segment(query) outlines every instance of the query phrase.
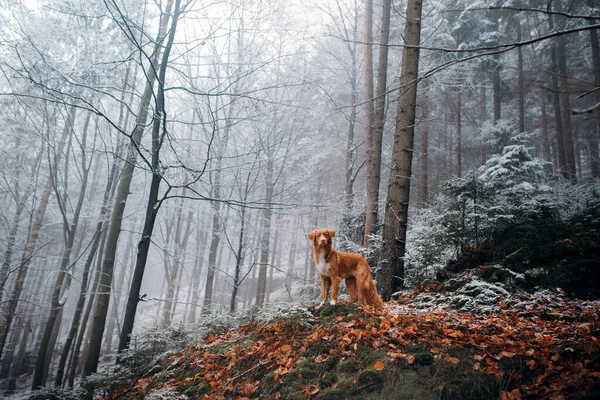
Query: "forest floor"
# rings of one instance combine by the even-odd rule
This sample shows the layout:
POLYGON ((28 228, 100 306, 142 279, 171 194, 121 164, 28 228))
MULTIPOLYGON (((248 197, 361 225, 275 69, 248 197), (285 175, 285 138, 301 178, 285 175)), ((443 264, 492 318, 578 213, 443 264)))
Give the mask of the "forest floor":
POLYGON ((498 296, 494 306, 486 312, 460 311, 450 307, 458 294, 440 295, 437 285, 406 293, 398 299, 386 303, 382 310, 343 304, 321 308, 299 307, 290 315, 267 322, 249 321, 239 327, 209 336, 204 342, 160 358, 136 378, 112 393, 112 399, 253 399, 587 399, 600 398, 600 301, 570 300, 559 290, 498 296), (425 307, 417 299, 438 298, 434 305, 425 307))

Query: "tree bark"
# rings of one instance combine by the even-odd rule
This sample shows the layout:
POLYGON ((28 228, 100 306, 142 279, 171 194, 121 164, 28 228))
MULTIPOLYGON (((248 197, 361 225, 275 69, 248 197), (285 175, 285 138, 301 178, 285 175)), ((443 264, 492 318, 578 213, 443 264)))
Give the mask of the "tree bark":
MULTIPOLYGON (((172 46, 174 42, 177 25, 180 14, 180 0, 176 0, 171 17, 172 21, 167 41, 161 59, 152 130, 152 153, 151 157, 152 175, 144 225, 141 239, 138 245, 138 252, 125 311, 118 349, 119 354, 128 347, 135 320, 135 316, 140 298, 139 297, 156 218, 162 202, 158 197, 162 180, 160 158, 160 151, 166 135, 166 114, 165 109, 164 86, 169 58, 172 46)), ((161 29, 166 29, 168 23, 171 6, 169 1, 165 18, 161 23, 161 29)), ((117 363, 121 360, 117 357, 117 363)))
MULTIPOLYGON (((428 101, 427 104, 422 104, 422 121, 420 127, 421 138, 419 155, 420 177, 418 185, 418 192, 417 198, 418 208, 424 208, 427 206, 429 193, 428 189, 429 183, 429 159, 428 148, 429 124, 428 101)), ((427 93, 428 87, 425 80, 424 84, 423 93, 427 93)))
MULTIPOLYGON (((525 93, 524 82, 523 61, 522 46, 518 46, 517 50, 517 54, 518 60, 517 59, 518 79, 518 99, 519 121, 519 132, 525 132, 525 93)), ((517 29, 517 42, 522 41, 521 23, 516 21, 517 29)))
MULTIPOLYGON (((364 39, 364 102, 365 106, 364 127, 364 132, 366 151, 367 164, 371 164, 373 147, 374 117, 374 93, 373 70, 373 0, 365 0, 364 39)), ((367 247, 369 242, 368 236, 374 229, 377 221, 373 221, 372 197, 372 193, 367 189, 367 204, 364 242, 364 246, 367 247)), ((367 188, 372 186, 371 182, 367 182, 367 188)))
MULTIPOLYGON (((367 149, 367 206, 365 227, 364 246, 369 248, 370 236, 377 231, 379 201, 379 191, 381 171, 381 160, 383 133, 385 120, 385 106, 387 83, 388 48, 390 26, 391 0, 383 0, 383 4, 381 24, 381 34, 379 48, 377 83, 374 105, 373 116, 373 126, 371 130, 371 139, 366 142, 370 145, 367 149)), ((371 47, 370 43, 366 46, 371 47)))
POLYGON ((457 170, 457 176, 460 178, 462 175, 462 95, 460 89, 457 94, 456 117, 456 148, 457 170))
MULTIPOLYGON (((70 261, 79 223, 79 219, 84 202, 86 193, 90 166, 86 160, 85 153, 86 149, 87 135, 91 114, 88 114, 84 124, 81 145, 82 157, 80 169, 82 173, 81 185, 78 198, 72 220, 70 223, 66 214, 66 204, 61 202, 61 198, 56 180, 57 176, 57 168, 56 164, 50 174, 53 180, 53 185, 59 206, 62 211, 63 217, 63 229, 66 233, 66 242, 60 265, 59 270, 52 293, 50 313, 48 317, 45 325, 41 343, 37 355, 35 371, 32 383, 32 390, 35 390, 45 385, 46 377, 48 372, 47 368, 55 347, 50 345, 53 333, 58 330, 60 323, 59 315, 61 315, 66 298, 62 298, 68 294, 69 284, 64 281, 67 277, 67 272, 70 267, 70 261)), ((68 171, 65 171, 65 176, 68 176, 68 171)))
MULTIPOLYGON (((192 281, 192 304, 188 318, 188 323, 193 325, 196 321, 196 314, 199 303, 199 298, 201 275, 204 262, 204 258, 208 233, 208 230, 204 229, 201 234, 197 232, 196 251, 194 270, 192 281)), ((198 215, 198 229, 203 226, 200 215, 198 215)))
MULTIPOLYGON (((600 178, 600 156, 599 151, 600 129, 600 107, 596 107, 595 112, 597 122, 596 123, 596 131, 589 134, 588 145, 590 153, 590 166, 592 178, 600 178)), ((590 32, 590 40, 592 55, 593 76, 596 88, 595 93, 595 98, 596 104, 600 104, 600 76, 600 49, 597 31, 597 29, 592 29, 590 32)), ((594 0, 587 0, 587 4, 590 9, 594 8, 594 0)), ((593 25, 598 21, 590 20, 588 20, 588 25, 593 25)))
MULTIPOLYGON (((564 104, 562 104, 561 100, 559 78, 558 55, 558 44, 555 39, 551 47, 551 58, 552 88, 553 104, 555 123, 557 145, 559 166, 560 173, 564 179, 571 180, 568 164, 567 145, 563 116, 561 108, 564 104)), ((553 16, 550 14, 548 18, 550 32, 554 30, 554 25, 553 16)))
MULTIPOLYGON (((162 44, 169 20, 169 16, 173 0, 169 0, 165 11, 161 16, 154 56, 147 75, 145 88, 136 120, 135 127, 131 137, 129 153, 123 167, 114 205, 104 253, 101 273, 97 291, 92 323, 89 347, 82 373, 82 377, 86 377, 97 371, 106 319, 109 307, 112 276, 113 272, 118 241, 121 230, 122 221, 137 158, 137 150, 145 129, 149 108, 153 95, 153 88, 156 77, 157 62, 162 48, 162 44)), ((88 388, 90 392, 94 389, 90 385, 88 388)), ((153 173, 153 181, 157 174, 153 173)))
MULTIPOLYGON (((42 192, 36 216, 33 224, 29 232, 19 270, 10 299, 7 300, 3 310, 3 318, 2 329, 0 329, 0 357, 2 354, 7 336, 19 301, 31 262, 34 256, 37 244, 52 190, 52 177, 48 176, 42 192)), ((59 148, 63 147, 69 133, 72 128, 76 110, 75 106, 71 106, 69 110, 68 115, 59 144, 59 148)), ((54 163, 59 164, 62 157, 62 152, 58 151, 54 163)))
MULTIPOLYGON (((265 299, 267 279, 267 269, 269 260, 271 228, 272 216, 272 210, 268 207, 264 207, 262 211, 262 233, 260 257, 260 262, 256 295, 256 307, 263 308, 265 299)), ((268 156, 266 175, 265 179, 266 183, 266 189, 265 198, 268 202, 272 200, 274 191, 274 183, 273 178, 274 168, 271 151, 268 156)))
POLYGON ((378 274, 378 284, 383 298, 389 299, 393 293, 404 287, 404 257, 406 246, 406 237, 408 217, 408 211, 414 140, 414 127, 415 121, 421 27, 422 0, 408 0, 406 15, 405 38, 407 46, 404 50, 402 60, 402 70, 400 78, 400 88, 390 175, 384 225, 382 237, 383 243, 380 258, 380 270, 378 274))

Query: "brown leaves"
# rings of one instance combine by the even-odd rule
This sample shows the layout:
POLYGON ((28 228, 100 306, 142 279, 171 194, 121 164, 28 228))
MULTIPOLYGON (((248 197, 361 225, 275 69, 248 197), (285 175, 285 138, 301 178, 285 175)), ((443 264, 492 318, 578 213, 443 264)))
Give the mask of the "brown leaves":
MULTIPOLYGON (((553 398, 600 386, 599 341, 592 333, 597 331, 600 302, 570 302, 532 298, 505 299, 499 313, 483 315, 445 311, 424 312, 399 303, 388 303, 382 310, 360 309, 369 316, 350 320, 341 315, 329 319, 314 317, 319 323, 300 326, 292 321, 277 321, 261 326, 250 323, 207 339, 205 343, 171 355, 164 365, 170 369, 189 370, 189 374, 173 374, 171 380, 155 382, 148 378, 139 379, 131 383, 132 399, 141 399, 150 388, 166 387, 176 390, 181 387, 206 385, 208 399, 261 398, 260 387, 268 373, 274 374, 271 383, 284 384, 289 375, 306 358, 314 364, 327 365, 332 356, 345 360, 356 356, 359 349, 382 350, 389 360, 377 360, 361 367, 382 371, 393 367, 397 360, 403 360, 416 369, 421 362, 441 362, 444 368, 494 376, 503 380, 502 400, 518 400, 524 398, 553 398)), ((314 380, 301 387, 306 398, 315 398, 322 390, 314 380)), ((284 397, 275 391, 273 398, 284 397)))
POLYGON ((373 365, 373 369, 377 370, 378 371, 382 371, 384 369, 385 365, 382 361, 378 361, 373 365))

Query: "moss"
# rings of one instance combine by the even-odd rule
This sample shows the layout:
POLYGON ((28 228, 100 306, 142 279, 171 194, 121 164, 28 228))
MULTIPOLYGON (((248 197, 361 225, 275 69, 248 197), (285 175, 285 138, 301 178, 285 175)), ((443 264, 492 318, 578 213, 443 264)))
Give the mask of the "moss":
POLYGON ((324 371, 329 371, 335 368, 338 364, 340 357, 336 355, 332 356, 330 356, 320 365, 320 369, 324 371))
POLYGON ((384 378, 381 372, 373 369, 365 369, 358 375, 357 380, 358 384, 364 387, 373 385, 374 386, 380 386, 384 383, 384 378))
POLYGON ((471 374, 469 377, 461 379, 455 379, 445 383, 441 392, 441 400, 468 399, 494 400, 500 398, 500 386, 498 380, 492 375, 478 373, 476 374, 471 374))
POLYGON ((327 349, 331 347, 331 346, 332 345, 325 341, 320 341, 308 348, 306 350, 303 354, 304 357, 315 357, 320 355, 326 352, 327 349))
POLYGON ((340 362, 338 369, 340 372, 349 374, 353 374, 361 370, 361 365, 359 361, 353 358, 340 362))
POLYGON ((319 387, 322 389, 328 388, 335 384, 337 380, 337 375, 333 373, 329 373, 323 375, 319 382, 319 387))
POLYGON ((322 390, 317 394, 316 399, 325 400, 342 400, 347 398, 347 394, 343 390, 336 388, 328 388, 322 390))
POLYGON ((221 354, 225 352, 230 349, 233 345, 233 343, 231 342, 225 342, 214 345, 209 350, 209 351, 214 354, 221 354))
POLYGON ((287 382, 283 385, 282 385, 279 392, 282 400, 297 400, 299 399, 306 400, 306 396, 302 389, 302 388, 299 382, 287 382))
POLYGON ((356 314, 357 310, 355 306, 348 304, 340 304, 333 305, 325 305, 320 309, 319 316, 323 318, 335 316, 342 314, 348 315, 351 314, 356 314))
POLYGON ((269 372, 263 377, 261 381, 262 383, 263 392, 268 395, 273 393, 277 391, 280 386, 280 384, 276 381, 275 380, 276 373, 274 372, 269 372))
POLYGON ((211 386, 207 384, 202 384, 204 385, 200 385, 197 390, 196 393, 199 397, 201 395, 208 394, 211 390, 211 386))
POLYGON ((376 361, 381 361, 385 359, 385 352, 383 349, 379 349, 375 350, 368 346, 360 345, 356 352, 356 356, 363 366, 371 367, 376 361))
POLYGON ((289 381, 300 381, 305 382, 309 381, 314 378, 318 375, 317 368, 313 361, 309 359, 305 359, 298 363, 293 370, 287 374, 286 384, 289 381))

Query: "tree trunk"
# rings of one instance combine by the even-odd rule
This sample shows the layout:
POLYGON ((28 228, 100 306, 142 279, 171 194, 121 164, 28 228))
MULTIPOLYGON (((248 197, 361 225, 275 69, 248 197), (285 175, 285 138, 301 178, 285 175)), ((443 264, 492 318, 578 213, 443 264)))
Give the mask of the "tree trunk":
MULTIPOLYGON (((104 249, 106 246, 106 241, 108 234, 107 230, 103 230, 101 243, 96 255, 96 262, 95 268, 96 272, 93 278, 93 282, 91 286, 90 295, 88 299, 88 303, 83 314, 77 335, 74 348, 72 353, 72 357, 68 369, 68 387, 73 388, 76 372, 79 366, 79 361, 81 348, 86 332, 90 333, 87 330, 89 318, 91 314, 95 301, 98 286, 100 281, 100 277, 102 270, 102 266, 104 249)), ((87 346, 85 347, 83 355, 87 354, 87 346)), ((85 357, 80 358, 85 359, 85 357)))
MULTIPOLYGON (((88 114, 84 124, 81 145, 82 157, 80 169, 82 174, 81 179, 81 185, 78 198, 73 216, 69 224, 65 209, 67 205, 61 202, 56 179, 58 177, 56 164, 50 173, 53 180, 53 184, 57 200, 63 216, 63 228, 66 233, 66 242, 59 269, 52 294, 50 314, 47 319, 44 329, 44 332, 37 356, 35 371, 32 383, 32 390, 35 390, 45 385, 45 378, 48 372, 47 369, 55 347, 50 345, 53 332, 57 331, 61 321, 59 317, 62 313, 63 308, 69 288, 69 284, 65 282, 70 264, 71 256, 78 228, 80 214, 83 206, 88 182, 90 164, 87 163, 85 155, 87 138, 87 132, 89 125, 91 114, 88 114)), ((65 171, 65 177, 68 177, 68 171, 65 171)))
MULTIPOLYGON (((116 195, 103 257, 102 269, 98 286, 92 322, 89 346, 81 377, 86 377, 97 371, 106 319, 109 307, 112 276, 122 221, 137 157, 137 149, 140 143, 146 124, 150 102, 154 95, 153 87, 156 80, 156 68, 167 26, 173 0, 169 0, 166 7, 166 11, 161 16, 159 29, 153 59, 147 75, 145 88, 136 120, 135 127, 131 137, 130 150, 123 167, 116 195)), ((92 392, 93 388, 89 386, 88 391, 92 392)), ((153 182, 157 174, 153 173, 153 182)))
MULTIPOLYGON (((590 153, 590 166, 592 178, 600 178, 600 157, 599 150, 600 128, 600 107, 596 107, 595 111, 596 117, 596 128, 595 132, 590 132, 588 140, 588 145, 590 153)), ((597 29, 592 29, 590 32, 590 41, 592 53, 593 77, 596 88, 595 93, 595 98, 596 104, 600 104, 600 49, 597 31, 597 29)), ((587 0, 587 4, 590 9, 594 8, 594 0, 587 0)), ((590 20, 588 20, 588 25, 593 25, 598 21, 590 20)))
POLYGON ((548 120, 546 98, 546 93, 543 89, 540 93, 541 125, 543 159, 549 162, 544 168, 547 174, 551 174, 553 169, 552 164, 553 159, 550 147, 550 142, 548 124, 548 120))
MULTIPOLYGON (((518 79, 518 101, 519 123, 519 132, 525 132, 525 91, 524 84, 523 61, 522 46, 518 46, 517 51, 518 61, 517 59, 518 79)), ((516 22, 517 28, 517 42, 521 42, 522 39, 521 24, 520 22, 516 22)))
MULTIPOLYGON (((566 147, 566 140, 565 135, 561 100, 559 80, 559 70, 557 58, 558 58, 558 45, 556 39, 551 46, 551 57, 552 91, 556 133, 559 167, 560 172, 563 178, 569 180, 571 179, 568 165, 568 159, 566 147)), ((553 17, 550 13, 548 16, 549 27, 550 31, 554 31, 554 24, 553 17)))
MULTIPOLYGON (((388 47, 390 27, 391 0, 383 0, 383 4, 381 26, 381 34, 379 48, 377 83, 374 105, 373 127, 370 131, 372 136, 367 142, 369 146, 367 149, 367 204, 364 243, 364 247, 369 247, 370 235, 376 233, 378 220, 379 195, 379 191, 381 171, 381 158, 383 134, 385 118, 385 104, 387 84, 388 47)), ((370 43, 372 40, 367 42, 367 47, 372 47, 370 43)), ((364 23, 369 23, 366 19, 364 23)))
MULTIPOLYGON (((171 308, 170 304, 172 303, 174 296, 176 283, 179 273, 179 262, 178 258, 179 254, 180 238, 182 222, 183 204, 184 198, 182 197, 176 211, 175 225, 174 244, 175 249, 173 253, 174 255, 174 260, 173 265, 166 283, 167 283, 167 291, 164 305, 161 325, 165 327, 169 326, 171 322, 171 308)), ((167 222, 171 224, 171 221, 167 222)))
MULTIPOLYGON (((160 150, 166 134, 166 114, 164 104, 164 86, 168 61, 174 39, 180 12, 180 0, 176 0, 171 18, 172 20, 167 42, 161 59, 152 130, 152 153, 151 157, 152 175, 144 225, 141 239, 138 245, 138 253, 135 267, 131 281, 131 287, 128 296, 118 348, 119 354, 128 347, 135 320, 135 316, 140 298, 139 296, 156 218, 162 202, 158 197, 161 180, 160 150)), ((166 29, 172 2, 168 2, 166 16, 162 22, 160 29, 166 29)), ((117 357, 117 363, 121 360, 117 357)))
MULTIPOLYGON (((373 145, 374 119, 374 94, 373 69, 373 0, 365 0, 364 38, 364 102, 365 106, 364 127, 364 132, 366 151, 367 164, 371 164, 373 145)), ((366 248, 368 245, 368 233, 374 231, 377 220, 373 221, 372 196, 367 189, 367 204, 364 243, 366 248)), ((367 188, 372 187, 371 182, 367 182, 367 188)))
POLYGON ((78 328, 85 332, 85 324, 80 327, 80 323, 88 291, 87 292, 90 269, 99 250, 103 234, 104 222, 109 210, 109 205, 114 193, 118 161, 121 156, 115 156, 108 176, 102 204, 95 229, 92 243, 85 263, 83 269, 83 274, 80 283, 78 299, 70 329, 66 339, 58 366, 55 381, 55 385, 60 387, 62 385, 65 371, 65 367, 71 347, 73 344, 78 328))
POLYGON ((462 175, 462 95, 460 89, 457 94, 456 117, 456 148, 457 170, 457 176, 460 178, 462 175))
MULTIPOLYGON (((0 357, 2 354, 6 340, 23 288, 31 262, 35 254, 37 243, 44 219, 50 196, 52 189, 52 177, 48 176, 42 192, 36 216, 27 239, 20 267, 13 288, 11 297, 7 300, 3 310, 2 323, 2 329, 0 329, 0 357)), ((71 106, 65 124, 60 141, 59 148, 63 147, 69 133, 72 128, 76 110, 75 106, 71 106)), ((62 157, 62 152, 58 152, 54 161, 58 165, 62 157)))
MULTIPOLYGON (((197 233, 196 250, 196 255, 193 278, 192 279, 192 306, 188 318, 188 323, 193 324, 196 322, 196 314, 199 303, 200 282, 202 269, 206 247, 208 231, 203 229, 202 234, 197 233)), ((198 215, 198 229, 203 226, 200 215, 198 215)))
POLYGON ((421 25, 422 0, 408 0, 407 5, 405 33, 405 39, 407 46, 404 50, 402 58, 402 70, 400 78, 400 89, 390 175, 384 225, 382 238, 383 242, 380 258, 380 270, 378 276, 378 283, 383 297, 389 299, 393 293, 404 287, 404 257, 406 245, 406 238, 411 175, 414 139, 414 127, 415 123, 421 25))
MULTIPOLYGON (((420 125, 421 129, 420 130, 421 136, 419 156, 420 176, 418 183, 418 193, 417 198, 418 208, 426 208, 428 201, 429 171, 428 137, 429 135, 429 125, 428 104, 422 104, 422 121, 420 125)), ((428 85, 423 90, 423 94, 427 93, 428 85)), ((425 81, 425 85, 427 85, 425 81)))
MULTIPOLYGON (((262 233, 259 270, 256 295, 256 303, 257 307, 262 308, 264 305, 266 291, 267 275, 267 268, 269 260, 272 214, 272 210, 268 206, 263 208, 262 213, 262 233)), ((272 200, 274 191, 274 184, 273 179, 274 167, 271 153, 269 152, 268 157, 266 175, 266 191, 265 198, 268 202, 272 200)))
MULTIPOLYGON (((494 123, 501 119, 501 100, 502 96, 501 91, 501 80, 500 71, 501 73, 500 53, 493 56, 492 86, 493 86, 493 115, 494 123)), ((500 29, 499 22, 499 10, 491 10, 490 20, 497 31, 501 30, 500 29)))

